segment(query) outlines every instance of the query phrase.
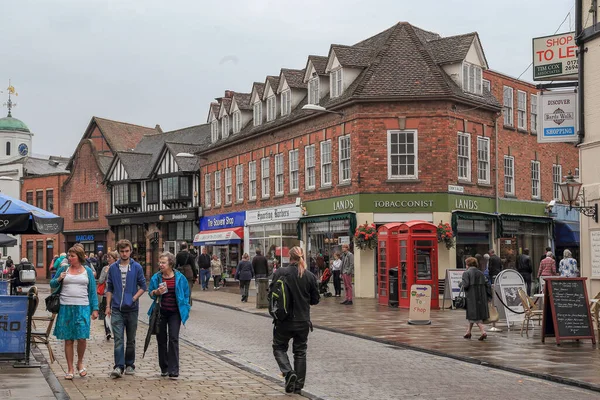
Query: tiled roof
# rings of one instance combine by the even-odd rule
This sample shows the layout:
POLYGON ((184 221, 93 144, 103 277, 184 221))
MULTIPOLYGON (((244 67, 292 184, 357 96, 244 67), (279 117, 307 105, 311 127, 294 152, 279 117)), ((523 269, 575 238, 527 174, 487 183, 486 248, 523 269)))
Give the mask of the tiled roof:
POLYGON ((215 118, 218 118, 220 105, 218 102, 211 102, 209 109, 209 114, 207 118, 207 122, 210 121, 210 117, 211 113, 215 118))
POLYGON ((219 98, 218 100, 220 104, 220 106, 219 110, 222 108, 224 108, 228 115, 229 113, 229 112, 232 100, 231 98, 227 98, 223 97, 224 98, 219 98))
POLYGON ((159 133, 156 128, 152 128, 121 122, 105 119, 97 117, 93 117, 93 121, 96 123, 113 152, 129 150, 135 148, 135 147, 144 135, 150 135, 159 133))
POLYGON ((24 163, 25 175, 30 176, 34 175, 36 176, 58 174, 68 174, 69 172, 66 168, 69 161, 69 158, 47 157, 42 157, 31 156, 26 158, 24 163))
MULTIPOLYGON (((174 157, 178 154, 185 153, 194 154, 202 150, 204 146, 198 145, 194 145, 186 143, 176 143, 166 142, 165 145, 174 157)), ((198 171, 200 162, 200 157, 195 156, 193 157, 186 157, 180 156, 176 158, 177 164, 182 171, 187 172, 191 172, 198 171)))
POLYGON ((357 67, 362 68, 368 66, 372 58, 375 53, 375 49, 371 48, 336 45, 332 45, 331 50, 335 52, 336 57, 341 65, 344 67, 357 67))
POLYGON ((471 33, 467 34, 442 38, 435 40, 428 41, 426 45, 437 63, 441 65, 446 64, 458 63, 464 60, 477 34, 475 33, 471 33))
POLYGON ((154 155, 148 153, 128 152, 118 152, 117 155, 123 166, 128 175, 129 179, 136 180, 146 177, 148 172, 151 167, 150 163, 154 155))
POLYGON ((255 82, 253 84, 253 90, 257 90, 256 91, 260 99, 262 99, 264 93, 265 83, 255 82))
POLYGON ((114 157, 112 156, 102 155, 98 155, 99 168, 105 176, 109 169, 114 157))
MULTIPOLYGON (((250 103, 251 98, 251 94, 249 93, 240 93, 236 92, 234 95, 233 99, 234 99, 237 106, 240 110, 252 110, 252 107, 250 103)), ((233 105, 233 100, 231 104, 233 105)), ((231 107, 230 110, 228 111, 231 111, 231 107)))
POLYGON ((287 69, 281 68, 281 75, 283 75, 289 87, 292 88, 307 89, 307 84, 303 82, 305 73, 305 70, 287 69))
POLYGON ((308 58, 311 62, 317 73, 317 74, 321 75, 325 75, 325 71, 327 66, 328 61, 328 57, 327 56, 323 56, 309 55, 308 58))
MULTIPOLYGON (((265 81, 265 88, 266 90, 266 86, 267 82, 268 82, 273 92, 276 93, 279 83, 279 77, 277 76, 267 76, 266 80, 265 81)), ((264 97, 268 93, 264 92, 263 95, 263 99, 267 99, 264 97)))

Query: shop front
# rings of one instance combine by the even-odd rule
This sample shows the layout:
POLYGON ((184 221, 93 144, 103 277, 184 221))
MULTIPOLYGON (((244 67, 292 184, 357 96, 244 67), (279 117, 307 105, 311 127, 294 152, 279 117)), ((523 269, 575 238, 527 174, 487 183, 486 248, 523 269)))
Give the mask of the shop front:
POLYGON ((217 254, 220 259, 223 266, 224 278, 232 277, 243 253, 244 226, 246 218, 246 212, 236 212, 232 213, 200 217, 199 222, 200 231, 194 236, 193 246, 207 247, 207 253, 211 255, 217 254))
POLYGON ((82 244, 87 255, 88 254, 93 253, 95 254, 99 251, 106 252, 107 247, 107 230, 83 230, 79 231, 67 231, 63 232, 65 239, 65 247, 67 250, 77 243, 82 244))
POLYGON ((506 260, 507 265, 516 262, 516 257, 523 253, 523 249, 529 249, 535 276, 537 275, 539 263, 546 251, 546 247, 551 247, 551 243, 553 220, 548 217, 540 217, 528 215, 501 214, 499 217, 501 242, 500 253, 500 258, 506 260))
POLYGON ((573 209, 569 210, 569 207, 565 205, 555 205, 552 210, 554 218, 554 252, 558 262, 562 259, 564 250, 568 250, 571 251, 573 257, 580 263, 580 226, 579 219, 580 215, 577 210, 573 209))
POLYGON ((261 250, 263 254, 269 261, 269 266, 271 270, 273 265, 284 266, 289 265, 289 251, 292 247, 300 245, 300 241, 297 236, 297 224, 302 214, 301 207, 294 204, 290 204, 271 208, 252 210, 246 211, 246 226, 244 232, 244 251, 252 257, 256 254, 256 250, 261 250))

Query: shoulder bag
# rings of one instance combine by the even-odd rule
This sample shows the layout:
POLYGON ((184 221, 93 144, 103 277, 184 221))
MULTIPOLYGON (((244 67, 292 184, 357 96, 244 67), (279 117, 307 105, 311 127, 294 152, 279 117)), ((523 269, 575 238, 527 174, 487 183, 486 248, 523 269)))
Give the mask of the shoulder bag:
POLYGON ((454 304, 457 309, 466 309, 466 301, 465 292, 463 287, 462 286, 458 295, 454 301, 454 304))
POLYGON ((59 312, 60 306, 60 294, 62 287, 62 282, 59 287, 50 295, 45 299, 46 306, 46 310, 54 314, 59 312))

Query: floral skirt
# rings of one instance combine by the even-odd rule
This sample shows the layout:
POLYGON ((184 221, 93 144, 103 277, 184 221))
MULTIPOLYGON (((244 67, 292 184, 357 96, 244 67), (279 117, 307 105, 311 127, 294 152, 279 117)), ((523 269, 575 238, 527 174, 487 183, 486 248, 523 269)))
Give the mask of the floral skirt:
POLYGON ((61 305, 55 324, 54 334, 58 340, 69 340, 88 339, 90 335, 90 328, 91 314, 89 305, 84 306, 70 305, 61 305))

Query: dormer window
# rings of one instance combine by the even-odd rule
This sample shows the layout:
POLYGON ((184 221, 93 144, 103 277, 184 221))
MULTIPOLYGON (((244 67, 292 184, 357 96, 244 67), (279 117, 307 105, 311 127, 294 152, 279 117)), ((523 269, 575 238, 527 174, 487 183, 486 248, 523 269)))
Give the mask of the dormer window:
POLYGON ((253 121, 254 126, 262 125, 261 124, 262 120, 262 104, 260 101, 253 104, 253 121))
POLYGON ((267 98, 267 121, 273 121, 276 117, 276 97, 277 96, 273 95, 267 98))
POLYGON ((282 116, 290 114, 291 110, 291 90, 289 89, 284 91, 281 94, 281 114, 282 116))
POLYGON ((482 95, 482 71, 481 67, 475 65, 467 62, 463 62, 462 78, 463 86, 463 90, 466 92, 473 93, 478 95, 482 95))
POLYGON ((330 72, 330 88, 331 98, 335 98, 341 96, 342 92, 343 92, 342 79, 342 69, 340 68, 338 69, 330 72))
POLYGON ((229 116, 225 115, 222 119, 222 138, 224 139, 228 137, 229 135, 229 116))
POLYGON ((218 141, 219 137, 219 131, 218 120, 213 120, 211 124, 211 142, 214 143, 218 141))
POLYGON ((319 103, 320 98, 319 93, 319 78, 318 76, 314 76, 309 80, 308 85, 308 103, 311 104, 318 105, 319 103))
POLYGON ((233 133, 239 133, 241 130, 241 111, 238 110, 233 113, 233 133))

